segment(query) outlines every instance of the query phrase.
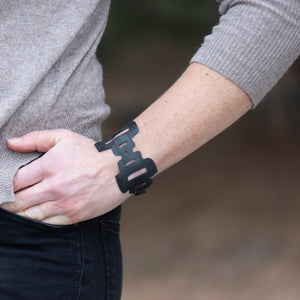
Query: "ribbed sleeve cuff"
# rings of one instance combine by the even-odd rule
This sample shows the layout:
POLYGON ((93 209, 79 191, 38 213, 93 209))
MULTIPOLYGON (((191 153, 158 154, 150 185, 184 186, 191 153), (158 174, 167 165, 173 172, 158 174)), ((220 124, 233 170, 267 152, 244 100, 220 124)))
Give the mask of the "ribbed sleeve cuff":
POLYGON ((278 81, 300 54, 300 0, 243 0, 226 0, 221 3, 220 8, 221 17, 219 24, 214 27, 212 33, 205 38, 203 44, 191 60, 191 62, 197 62, 205 65, 217 71, 232 81, 239 86, 249 95, 255 107, 278 81))

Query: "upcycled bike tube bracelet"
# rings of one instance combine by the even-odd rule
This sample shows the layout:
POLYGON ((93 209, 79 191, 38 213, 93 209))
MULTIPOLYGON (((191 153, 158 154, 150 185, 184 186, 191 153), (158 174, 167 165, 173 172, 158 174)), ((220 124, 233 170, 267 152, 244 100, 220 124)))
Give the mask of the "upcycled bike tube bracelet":
POLYGON ((157 173, 157 168, 153 160, 149 158, 143 158, 140 151, 132 152, 135 145, 132 139, 139 131, 137 124, 133 120, 124 127, 120 130, 116 132, 109 139, 95 143, 95 146, 99 152, 106 150, 111 149, 116 156, 121 156, 122 159, 118 162, 120 173, 116 177, 119 188, 124 194, 128 191, 132 194, 139 195, 145 193, 147 188, 153 183, 151 177, 157 173))

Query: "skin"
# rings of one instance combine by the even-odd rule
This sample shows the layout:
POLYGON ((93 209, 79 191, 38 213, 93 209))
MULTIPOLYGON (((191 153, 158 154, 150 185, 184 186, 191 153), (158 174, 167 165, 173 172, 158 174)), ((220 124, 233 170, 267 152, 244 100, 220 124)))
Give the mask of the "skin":
MULTIPOLYGON (((94 146, 95 141, 65 129, 49 130, 31 132, 21 137, 8 140, 7 145, 15 151, 22 152, 40 151, 45 153, 41 158, 18 170, 14 179, 15 202, 2 204, 3 208, 30 218, 57 225, 65 225, 80 222, 104 214, 125 201, 130 195, 119 190, 115 177, 119 172, 117 163, 120 158, 113 155, 110 149, 99 153, 94 146)), ((149 157, 153 159, 157 166, 159 173, 178 162, 229 126, 242 116, 252 107, 252 103, 248 95, 238 86, 217 72, 201 64, 192 63, 171 88, 167 91, 145 111, 135 119, 140 131, 133 139, 136 144, 134 151, 140 150, 144 158, 149 157)))

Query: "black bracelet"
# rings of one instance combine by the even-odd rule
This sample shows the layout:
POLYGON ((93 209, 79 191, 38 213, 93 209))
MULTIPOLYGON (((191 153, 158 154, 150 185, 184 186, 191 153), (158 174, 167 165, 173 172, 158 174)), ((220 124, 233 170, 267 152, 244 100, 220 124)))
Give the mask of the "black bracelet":
POLYGON ((95 143, 95 146, 99 152, 110 149, 113 151, 114 155, 123 157, 118 163, 120 173, 116 177, 117 182, 120 189, 125 194, 128 190, 132 194, 139 195, 145 193, 147 188, 153 183, 151 177, 157 173, 157 168, 153 160, 149 158, 143 159, 140 151, 132 152, 135 145, 132 139, 139 131, 137 124, 133 120, 120 130, 114 133, 113 136, 103 141, 95 143))

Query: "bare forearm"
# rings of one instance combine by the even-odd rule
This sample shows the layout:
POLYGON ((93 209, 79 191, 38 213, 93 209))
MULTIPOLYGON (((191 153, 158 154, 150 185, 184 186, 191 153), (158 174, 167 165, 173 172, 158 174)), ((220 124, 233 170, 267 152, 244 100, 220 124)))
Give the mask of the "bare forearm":
POLYGON ((174 85, 135 120, 139 127, 140 132, 134 139, 136 143, 136 148, 142 152, 144 157, 150 157, 155 161, 159 172, 161 172, 185 157, 232 124, 252 107, 252 103, 248 95, 240 88, 225 77, 201 64, 192 63, 174 85))
MULTIPOLYGON (((70 131, 66 130, 48 130, 27 133, 24 137, 8 140, 8 146, 16 151, 23 152, 38 151, 47 153, 37 160, 18 170, 14 178, 15 202, 1 205, 2 207, 27 217, 54 224, 68 224, 75 223, 95 217, 105 213, 125 201, 129 196, 129 192, 123 194, 118 187, 115 176, 119 172, 117 162, 120 159, 109 150, 98 152, 94 145, 94 141, 70 131)), ((154 160, 160 172, 174 164, 202 145, 231 124, 251 108, 252 104, 248 96, 236 85, 218 73, 202 65, 196 63, 191 65, 175 84, 170 89, 135 120, 138 125, 140 132, 133 138, 136 144, 136 150, 140 150, 144 157, 149 157, 154 160)))

